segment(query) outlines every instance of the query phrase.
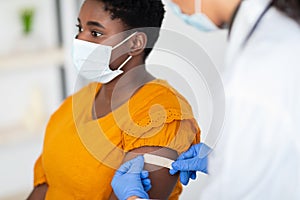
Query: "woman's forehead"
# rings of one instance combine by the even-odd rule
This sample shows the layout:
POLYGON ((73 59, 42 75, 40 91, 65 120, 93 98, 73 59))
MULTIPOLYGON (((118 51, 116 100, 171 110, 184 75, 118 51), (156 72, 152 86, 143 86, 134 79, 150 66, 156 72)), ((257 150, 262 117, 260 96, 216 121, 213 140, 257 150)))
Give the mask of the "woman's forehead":
POLYGON ((111 19, 110 17, 110 13, 106 11, 105 12, 104 5, 101 1, 91 0, 86 0, 83 4, 80 10, 79 17, 82 20, 88 19, 99 20, 111 19))
POLYGON ((105 10, 105 6, 103 2, 95 0, 86 0, 83 4, 80 11, 79 16, 80 22, 84 24, 90 22, 88 21, 93 21, 98 22, 104 26, 106 28, 115 28, 123 30, 125 26, 121 19, 115 18, 117 19, 112 19, 111 14, 110 12, 105 10))

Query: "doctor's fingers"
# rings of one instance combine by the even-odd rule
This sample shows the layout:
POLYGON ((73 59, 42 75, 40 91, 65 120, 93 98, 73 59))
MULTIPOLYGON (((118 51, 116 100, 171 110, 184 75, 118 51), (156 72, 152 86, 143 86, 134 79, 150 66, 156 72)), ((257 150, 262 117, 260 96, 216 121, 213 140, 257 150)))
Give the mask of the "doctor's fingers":
POLYGON ((180 155, 177 159, 178 160, 183 160, 192 158, 197 155, 196 146, 193 146, 191 147, 185 152, 180 155))
POLYGON ((192 172, 186 171, 181 171, 180 174, 180 182, 184 185, 186 186, 189 182, 190 179, 192 175, 192 172))
POLYGON ((172 163, 172 167, 174 170, 181 171, 199 171, 203 170, 206 166, 205 167, 205 163, 202 163, 203 160, 197 157, 195 158, 184 160, 178 160, 172 163))
POLYGON ((143 156, 139 156, 121 165, 119 169, 117 170, 115 175, 118 176, 122 175, 126 173, 141 173, 143 169, 144 165, 144 160, 143 156))
POLYGON ((145 170, 143 170, 140 175, 141 177, 141 179, 145 179, 149 177, 149 172, 145 170))
POLYGON ((145 170, 143 170, 140 175, 141 180, 144 188, 146 192, 150 190, 152 186, 151 185, 151 180, 149 178, 149 172, 145 170))
POLYGON ((151 184, 151 180, 148 178, 144 179, 141 179, 144 190, 147 192, 151 189, 152 185, 151 184))

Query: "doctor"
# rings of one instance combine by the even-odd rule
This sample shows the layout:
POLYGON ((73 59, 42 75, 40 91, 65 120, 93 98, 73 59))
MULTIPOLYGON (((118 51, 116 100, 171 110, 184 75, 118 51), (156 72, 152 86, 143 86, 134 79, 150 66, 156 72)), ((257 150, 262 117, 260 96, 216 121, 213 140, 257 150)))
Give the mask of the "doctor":
MULTIPOLYGON (((225 62, 226 72, 223 76, 226 93, 226 120, 221 138, 208 157, 208 184, 198 192, 201 199, 218 200, 263 199, 286 199, 293 200, 300 199, 300 88, 300 57, 300 0, 244 0, 240 5, 238 0, 208 0, 196 1, 195 5, 203 7, 196 13, 192 12, 197 9, 191 1, 181 0, 173 0, 180 8, 173 4, 174 12, 188 23, 203 31, 213 31, 222 26, 225 22, 229 23, 230 15, 234 16, 230 32, 228 49, 225 62), (223 7, 226 3, 231 8, 223 7)), ((173 163, 172 174, 178 171, 181 173, 203 171, 204 158, 199 158, 197 154, 204 145, 199 143, 173 163)), ((116 185, 125 184, 122 179, 133 176, 139 181, 140 189, 149 188, 149 184, 144 184, 142 180, 148 180, 143 177, 138 178, 137 173, 130 173, 126 170, 122 175, 116 174, 112 185, 116 193, 127 193, 117 189, 116 185)), ((137 187, 126 184, 127 190, 138 191, 137 187)), ((195 178, 194 173, 189 173, 191 178, 195 178)), ((139 161, 133 160, 135 166, 139 161)))

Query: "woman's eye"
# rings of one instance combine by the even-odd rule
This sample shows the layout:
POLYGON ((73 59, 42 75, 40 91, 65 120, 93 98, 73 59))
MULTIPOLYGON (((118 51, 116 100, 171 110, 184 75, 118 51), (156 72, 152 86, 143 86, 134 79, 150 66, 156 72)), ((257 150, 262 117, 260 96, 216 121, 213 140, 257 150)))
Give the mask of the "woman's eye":
POLYGON ((78 24, 76 26, 78 29, 79 34, 80 32, 84 32, 83 31, 82 27, 78 24))
POLYGON ((96 31, 92 31, 91 33, 93 37, 99 37, 103 35, 102 33, 96 31))

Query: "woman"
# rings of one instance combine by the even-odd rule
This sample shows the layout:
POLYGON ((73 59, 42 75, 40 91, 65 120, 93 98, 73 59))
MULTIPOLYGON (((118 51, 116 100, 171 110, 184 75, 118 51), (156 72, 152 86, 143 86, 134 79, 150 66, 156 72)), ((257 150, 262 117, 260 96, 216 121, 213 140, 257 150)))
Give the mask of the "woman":
MULTIPOLYGON (((158 37, 164 14, 163 4, 156 0, 86 0, 81 9, 78 19, 78 34, 74 42, 73 56, 75 66, 81 75, 90 80, 97 81, 90 84, 65 100, 61 106, 52 116, 47 126, 44 142, 43 152, 35 164, 34 189, 29 199, 115 199, 110 183, 115 172, 122 162, 141 153, 150 153, 174 159, 181 153, 189 148, 192 143, 199 142, 200 131, 192 114, 191 108, 186 100, 163 80, 158 80, 145 70, 145 61, 158 37), (147 29, 143 27, 157 27, 152 29, 147 29)), ((163 168, 158 169, 146 164, 145 168, 149 170, 152 181, 152 189, 143 195, 148 198, 168 199, 177 199, 181 191, 181 186, 176 177, 170 176, 167 169, 163 168)))
MULTIPOLYGON (((224 125, 223 136, 215 147, 213 152, 208 158, 209 184, 199 192, 200 199, 230 199, 234 200, 247 199, 288 199, 295 200, 300 199, 300 134, 299 120, 300 116, 300 96, 299 83, 300 63, 299 59, 300 45, 300 0, 260 0, 242 1, 235 13, 233 8, 238 7, 238 2, 234 0, 202 0, 202 4, 200 0, 194 5, 202 5, 201 18, 195 25, 195 18, 189 18, 181 12, 179 16, 201 30, 212 30, 212 26, 207 20, 219 26, 224 22, 229 24, 228 14, 234 15, 226 59, 226 73, 224 77, 224 81, 226 92, 227 107, 226 120, 224 125), (218 11, 224 3, 232 6, 225 14, 218 11)), ((203 145, 194 145, 188 152, 182 154, 178 161, 173 163, 171 173, 190 171, 191 178, 196 178, 191 172, 202 171, 204 167, 200 166, 204 159, 199 157, 198 153, 203 145)), ((133 173, 116 174, 113 184, 116 193, 119 194, 118 182, 127 177, 132 177, 133 173)), ((190 12, 184 0, 172 0, 180 6, 182 11, 190 12)), ((143 187, 134 187, 134 192, 143 189, 143 187)))

